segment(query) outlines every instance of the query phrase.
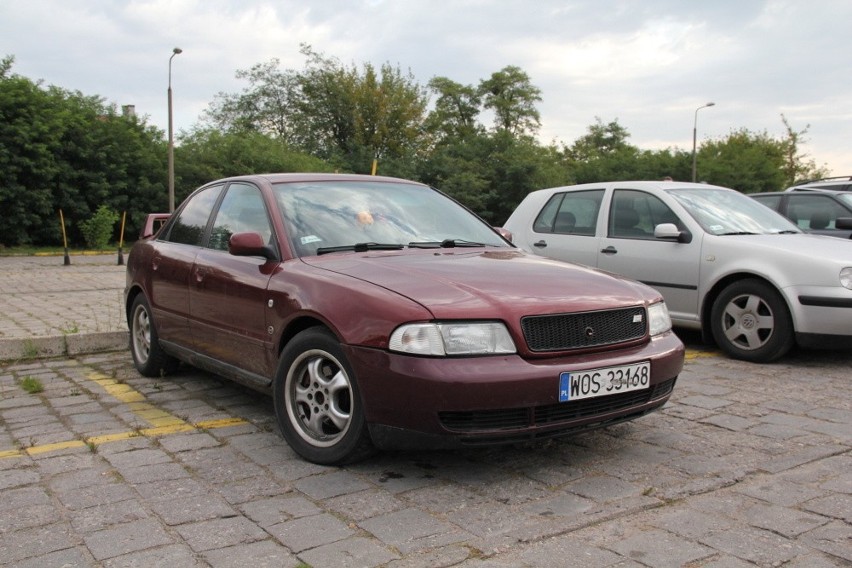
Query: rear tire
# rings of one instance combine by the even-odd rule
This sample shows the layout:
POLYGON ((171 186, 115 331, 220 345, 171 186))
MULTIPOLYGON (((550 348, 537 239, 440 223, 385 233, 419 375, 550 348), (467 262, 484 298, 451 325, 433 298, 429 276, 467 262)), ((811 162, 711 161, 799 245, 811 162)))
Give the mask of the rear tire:
POLYGON ((164 352, 160 346, 155 323, 152 315, 150 306, 144 294, 140 294, 134 299, 130 312, 130 348, 136 368, 141 375, 148 377, 157 377, 174 372, 180 364, 178 360, 164 352))
POLYGON ((711 328, 714 339, 721 349, 733 358, 759 363, 766 363, 776 360, 784 355, 794 346, 795 340, 792 319, 784 299, 773 287, 764 282, 754 279, 747 279, 733 283, 723 290, 714 303, 711 313, 711 328))
POLYGON ((359 389, 355 375, 337 339, 322 327, 313 327, 301 332, 288 342, 281 355, 273 386, 276 417, 284 437, 292 448, 306 460, 322 465, 339 465, 360 460, 375 452, 369 436, 359 389))

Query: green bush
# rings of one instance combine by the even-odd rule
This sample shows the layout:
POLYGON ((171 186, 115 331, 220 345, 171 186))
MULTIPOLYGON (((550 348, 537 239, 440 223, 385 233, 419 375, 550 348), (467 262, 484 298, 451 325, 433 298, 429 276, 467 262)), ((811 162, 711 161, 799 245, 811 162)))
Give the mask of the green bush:
POLYGON ((114 226, 120 215, 105 205, 101 205, 90 219, 81 222, 79 226, 88 247, 95 250, 101 250, 106 248, 112 235, 114 226))

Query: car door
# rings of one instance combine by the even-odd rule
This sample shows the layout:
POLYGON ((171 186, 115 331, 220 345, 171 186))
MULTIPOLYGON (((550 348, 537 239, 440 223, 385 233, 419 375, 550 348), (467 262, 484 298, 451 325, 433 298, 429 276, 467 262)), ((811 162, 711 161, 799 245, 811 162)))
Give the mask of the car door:
POLYGON ((190 324, 198 351, 207 356, 263 376, 269 376, 273 364, 265 316, 268 298, 266 292, 270 277, 279 264, 260 257, 232 256, 228 251, 228 241, 231 235, 238 232, 256 232, 268 243, 274 242, 269 216, 259 188, 248 183, 230 183, 215 216, 206 246, 198 251, 192 271, 189 288, 190 324))
POLYGON ((596 267, 627 276, 649 285, 661 292, 665 299, 672 318, 681 322, 697 322, 699 318, 699 285, 702 232, 695 230, 690 231, 686 220, 682 219, 660 198, 648 192, 617 186, 607 195, 601 216, 602 234, 599 244, 596 267), (654 228, 661 223, 672 223, 688 236, 689 243, 654 238, 654 228))
POLYGON ((193 342, 189 324, 190 311, 189 294, 190 275, 202 243, 211 212, 219 196, 223 186, 218 185, 205 188, 191 196, 178 212, 166 231, 154 244, 154 251, 151 257, 150 278, 148 285, 149 299, 160 338, 190 348, 193 342))
POLYGON ((600 208, 605 192, 604 188, 555 193, 544 205, 532 225, 532 231, 525 236, 535 254, 591 266, 595 266, 597 262, 598 241, 597 230, 600 208))

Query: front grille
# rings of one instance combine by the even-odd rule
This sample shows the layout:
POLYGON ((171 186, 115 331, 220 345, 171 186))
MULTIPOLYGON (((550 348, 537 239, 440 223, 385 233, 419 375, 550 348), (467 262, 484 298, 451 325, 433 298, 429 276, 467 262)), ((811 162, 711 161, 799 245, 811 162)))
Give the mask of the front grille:
POLYGON ((538 426, 547 426, 579 420, 643 405, 653 400, 669 395, 673 390, 675 379, 671 379, 648 389, 598 397, 584 400, 525 408, 472 411, 439 412, 439 419, 442 425, 449 430, 460 432, 475 432, 480 433, 516 430, 538 426))
POLYGON ((616 344, 642 338, 646 334, 647 324, 644 307, 542 316, 528 316, 521 319, 523 333, 529 349, 535 352, 570 350, 616 344))

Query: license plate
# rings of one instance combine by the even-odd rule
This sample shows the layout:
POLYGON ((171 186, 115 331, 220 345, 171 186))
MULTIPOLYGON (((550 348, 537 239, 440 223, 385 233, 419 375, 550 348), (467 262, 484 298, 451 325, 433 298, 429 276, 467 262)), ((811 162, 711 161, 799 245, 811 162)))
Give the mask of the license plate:
POLYGON ((650 383, 650 363, 646 361, 635 364, 573 372, 561 372, 559 379, 559 402, 566 402, 579 400, 644 389, 648 388, 650 383))

